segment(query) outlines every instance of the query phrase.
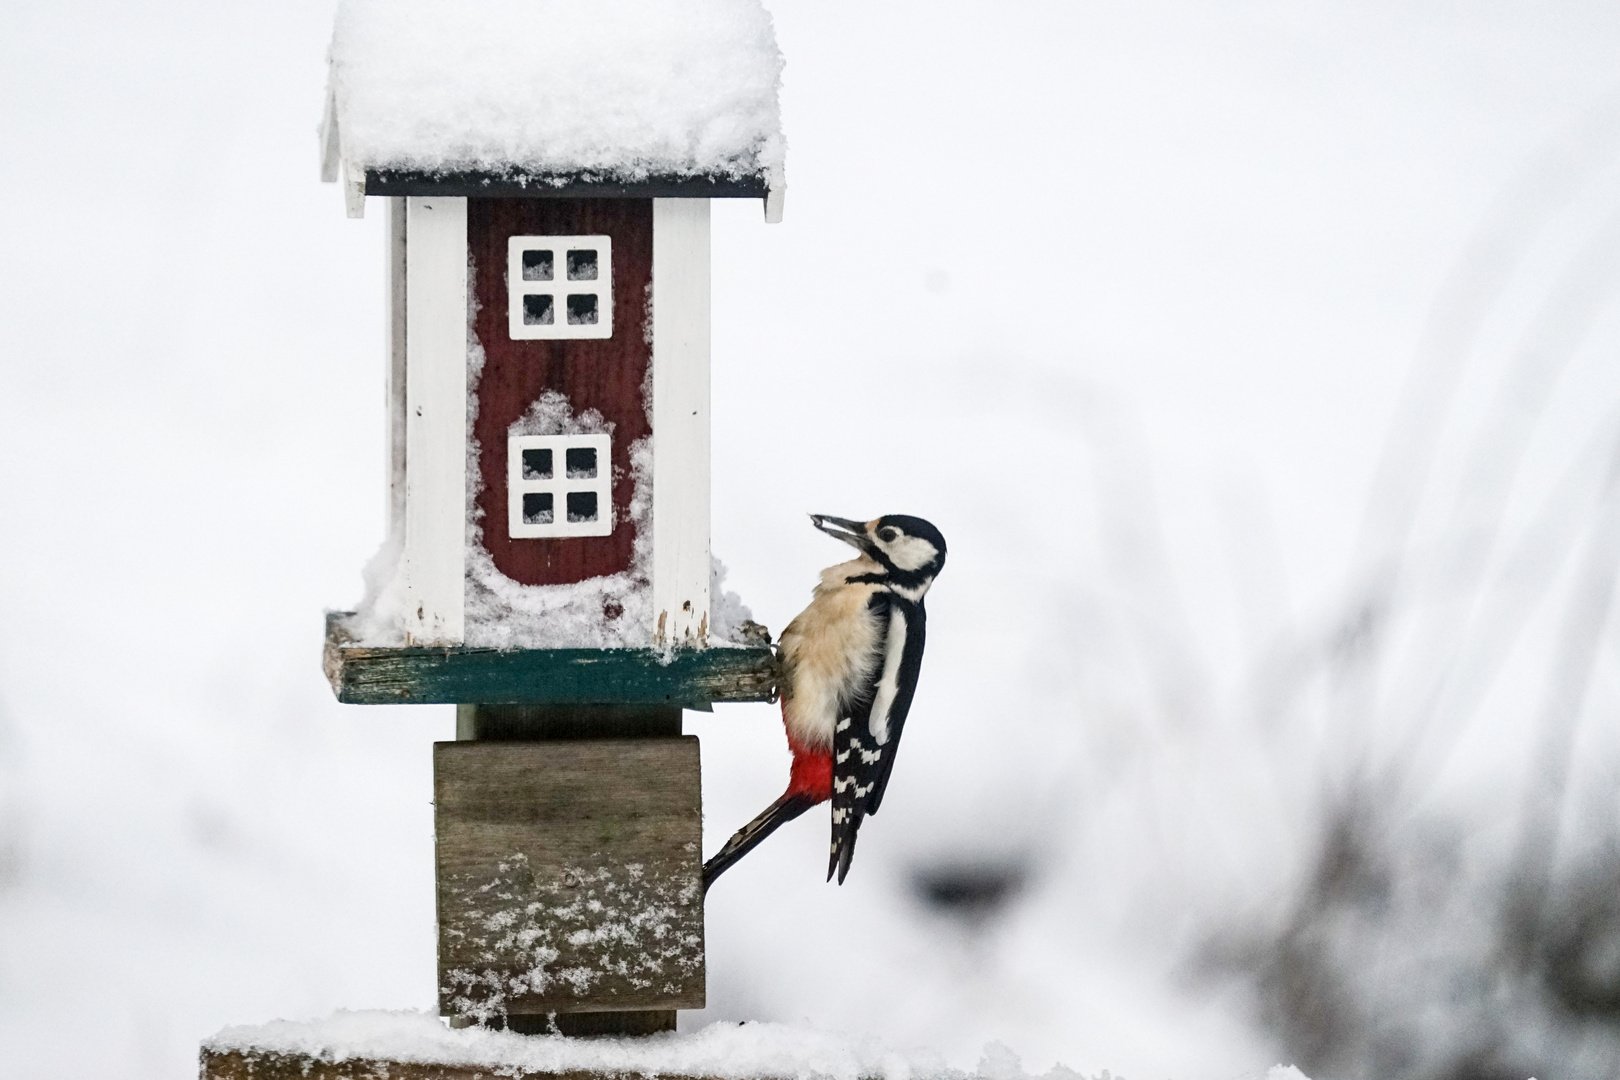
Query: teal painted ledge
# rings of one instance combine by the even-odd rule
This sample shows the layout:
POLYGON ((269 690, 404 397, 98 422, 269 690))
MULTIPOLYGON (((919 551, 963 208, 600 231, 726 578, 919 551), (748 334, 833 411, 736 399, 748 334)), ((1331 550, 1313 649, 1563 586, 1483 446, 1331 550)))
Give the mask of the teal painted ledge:
POLYGON ((773 701, 781 671, 774 653, 765 647, 677 650, 667 662, 658 651, 625 649, 521 650, 451 647, 384 648, 354 645, 343 624, 350 613, 329 612, 322 667, 339 701, 352 704, 451 703, 514 704, 653 704, 699 706, 714 702, 773 701))

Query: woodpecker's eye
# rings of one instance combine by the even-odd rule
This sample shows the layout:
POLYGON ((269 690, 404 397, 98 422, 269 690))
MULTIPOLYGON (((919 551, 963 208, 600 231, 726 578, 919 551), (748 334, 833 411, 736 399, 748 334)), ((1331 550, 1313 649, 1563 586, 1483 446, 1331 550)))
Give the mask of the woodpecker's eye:
POLYGON ((884 543, 892 543, 899 535, 899 531, 892 527, 885 527, 877 531, 877 535, 884 543))

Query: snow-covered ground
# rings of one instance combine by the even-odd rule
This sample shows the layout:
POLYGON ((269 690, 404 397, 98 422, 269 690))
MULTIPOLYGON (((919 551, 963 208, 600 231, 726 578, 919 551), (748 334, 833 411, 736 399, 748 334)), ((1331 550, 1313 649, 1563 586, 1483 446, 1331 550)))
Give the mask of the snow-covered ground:
MULTIPOLYGON (((782 1023, 713 1023, 696 1031, 627 1038, 591 1038, 539 1037, 475 1028, 452 1030, 431 1012, 346 1010, 314 1021, 233 1026, 210 1037, 203 1046, 213 1053, 297 1055, 329 1061, 380 1060, 416 1063, 480 1065, 505 1074, 521 1072, 673 1075, 751 1080, 767 1077, 848 1080, 881 1077, 891 1080, 962 1079, 965 1074, 946 1065, 937 1055, 909 1054, 890 1049, 871 1037, 852 1038, 782 1023)), ((983 1071, 997 1073, 997 1080, 1016 1080, 1024 1075, 1015 1055, 999 1046, 988 1053, 983 1071)), ((1078 1075, 1061 1069, 1048 1073, 1052 1080, 1070 1080, 1078 1075)))
MULTIPOLYGON (((1620 656, 1604 605, 1613 576, 1616 311, 1620 8, 1593 0, 1495 2, 885 4, 775 0, 791 193, 783 225, 763 226, 758 203, 715 209, 714 546, 757 618, 780 631, 838 549, 803 514, 921 513, 950 538, 951 563, 930 597, 930 651, 894 784, 843 889, 822 884, 825 819, 807 815, 726 876, 708 900, 709 1008, 682 1026, 752 1018, 930 1049, 961 1070, 1009 1049, 1035 1075, 1060 1062, 1084 1076, 1257 1078, 1282 1061, 1322 1078, 1613 1074, 1612 932, 1620 656), (1520 910, 1540 912, 1538 950, 1515 957, 1520 910)), ((318 672, 322 608, 352 604, 383 531, 382 214, 353 222, 315 170, 331 3, 22 3, 0 7, 0 172, 10 196, 0 276, 0 1077, 191 1076, 198 1041, 229 1024, 432 1006, 430 741, 453 736, 450 708, 341 708, 318 672)), ((709 849, 779 793, 784 763, 778 721, 764 705, 688 717, 703 741, 709 849)))
MULTIPOLYGON (((417 1011, 344 1010, 312 1021, 232 1026, 204 1040, 204 1049, 214 1054, 290 1055, 330 1062, 375 1061, 481 1066, 498 1075, 590 1072, 611 1075, 710 1077, 735 1080, 871 1080, 1031 1080, 1016 1053, 1001 1043, 991 1044, 970 1072, 950 1067, 937 1053, 899 1051, 870 1036, 853 1038, 802 1026, 765 1022, 715 1022, 694 1031, 625 1038, 567 1038, 559 1036, 528 1036, 479 1028, 450 1029, 434 1014, 417 1011)), ((1266 1071, 1266 1080, 1309 1080, 1293 1066, 1276 1066, 1266 1071)), ((1072 1070, 1057 1065, 1041 1075, 1044 1080, 1088 1080, 1072 1070)), ((1110 1080, 1106 1070, 1098 1080, 1110 1080)))

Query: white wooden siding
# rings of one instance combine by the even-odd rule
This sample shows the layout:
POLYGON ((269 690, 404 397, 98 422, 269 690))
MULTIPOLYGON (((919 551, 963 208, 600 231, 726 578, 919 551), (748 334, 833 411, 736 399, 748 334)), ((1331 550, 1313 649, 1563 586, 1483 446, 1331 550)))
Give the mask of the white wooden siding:
POLYGON ((405 323, 406 369, 405 530, 402 561, 408 598, 407 633, 410 644, 456 644, 464 639, 465 482, 467 307, 467 206, 465 198, 413 197, 407 200, 405 268, 407 303, 405 323))
POLYGON ((329 183, 337 181, 339 174, 339 164, 341 151, 336 109, 336 99, 334 89, 329 84, 320 130, 321 163, 320 176, 322 182, 329 183))
POLYGON ((341 185, 344 194, 347 216, 352 219, 364 218, 365 204, 365 169, 344 159, 340 165, 341 185))
POLYGON ((653 240, 653 550, 652 581, 655 639, 678 644, 704 644, 708 633, 710 564, 709 381, 710 319, 710 208, 707 199, 654 199, 653 240))
POLYGON ((767 178, 767 193, 764 203, 764 215, 766 223, 780 223, 783 218, 786 185, 784 169, 779 165, 769 170, 767 178))
POLYGON ((389 216, 387 337, 389 346, 385 383, 387 446, 387 476, 388 488, 387 517, 390 536, 403 529, 405 498, 406 420, 406 256, 407 242, 405 197, 389 197, 389 216))

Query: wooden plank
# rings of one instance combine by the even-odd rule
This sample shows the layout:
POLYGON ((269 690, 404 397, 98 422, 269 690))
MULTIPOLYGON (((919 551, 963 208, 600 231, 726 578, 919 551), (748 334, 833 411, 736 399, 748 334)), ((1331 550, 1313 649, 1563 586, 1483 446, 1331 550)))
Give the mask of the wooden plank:
POLYGON ((655 176, 636 181, 601 180, 589 174, 535 174, 458 172, 428 173, 405 170, 369 170, 365 174, 365 193, 371 195, 448 196, 510 198, 699 198, 766 198, 770 191, 769 179, 763 174, 735 178, 723 176, 655 176))
POLYGON ((491 703, 496 704, 666 704, 690 707, 715 702, 774 701, 781 671, 774 653, 767 648, 678 650, 667 659, 655 650, 501 650, 446 647, 375 648, 346 645, 329 636, 324 656, 324 669, 338 699, 344 703, 375 704, 491 703))
POLYGON ((340 187, 343 192, 347 218, 360 219, 364 217, 366 195, 365 190, 365 178, 363 170, 359 170, 347 160, 342 160, 339 167, 340 187))
POLYGON ((690 707, 710 702, 774 701, 780 672, 775 656, 767 649, 714 649, 679 651, 667 665, 655 650, 499 650, 442 648, 376 649, 341 647, 328 654, 328 674, 340 702, 359 704, 418 704, 480 702, 499 704, 672 704, 690 707))
POLYGON ((419 645, 460 643, 464 635, 467 299, 467 202, 463 198, 409 198, 407 205, 406 291, 406 513, 402 562, 407 594, 407 641, 419 645))
POLYGON ((682 707, 672 705, 634 705, 566 704, 543 705, 473 703, 457 705, 457 740, 510 741, 604 738, 679 737, 682 733, 682 707))
POLYGON ((478 412, 472 429, 480 449, 478 466, 482 481, 476 504, 482 510, 483 544, 498 570, 516 582, 531 585, 565 584, 631 570, 636 534, 629 512, 633 490, 630 447, 653 430, 642 394, 652 353, 645 331, 648 287, 653 263, 653 208, 650 200, 516 199, 477 198, 468 201, 468 241, 474 269, 472 284, 479 306, 473 329, 486 357, 477 388, 478 412), (508 427, 548 390, 564 394, 576 416, 594 408, 613 426, 611 453, 614 530, 606 537, 510 537, 508 533, 508 427), (512 340, 509 329, 507 283, 508 239, 515 235, 608 235, 612 241, 613 336, 605 339, 512 340))
POLYGON ((387 320, 388 364, 385 375, 388 487, 387 519, 390 537, 404 528, 406 478, 406 276, 407 218, 406 199, 389 198, 389 222, 387 320))
POLYGON ((566 1012, 703 1008, 704 988, 700 766, 697 738, 680 737, 513 742, 444 742, 434 744, 440 1012, 445 1015, 481 1017, 566 1012))
POLYGON ((352 613, 328 612, 322 669, 340 702, 359 704, 440 704, 445 703, 655 705, 701 706, 714 702, 776 701, 781 675, 780 662, 770 647, 662 651, 652 650, 503 650, 456 647, 383 648, 353 645, 345 621, 352 613))
MULTIPOLYGON (((431 1063, 361 1058, 334 1060, 317 1054, 243 1051, 218 1051, 204 1048, 199 1059, 201 1080, 605 1080, 626 1075, 582 1070, 532 1071, 506 1066, 431 1063)), ((714 1080, 700 1075, 670 1072, 639 1072, 629 1075, 667 1080, 714 1080)))
POLYGON ((574 1037, 591 1037, 605 1035, 648 1035, 678 1031, 678 1011, 672 1010, 628 1010, 613 1012, 550 1013, 542 1015, 508 1016, 505 1029, 519 1034, 534 1035, 560 1035, 574 1037))
POLYGON ((786 186, 785 171, 779 166, 769 171, 766 178, 768 189, 765 199, 764 212, 765 222, 769 224, 780 223, 783 218, 786 186))
POLYGON ((321 153, 320 176, 322 182, 329 183, 337 181, 339 176, 341 151, 337 117, 335 88, 329 82, 319 134, 321 153))
POLYGON ((686 644, 706 644, 709 623, 710 529, 710 208, 707 200, 658 199, 653 202, 653 422, 657 434, 654 459, 652 592, 655 642, 686 644))

